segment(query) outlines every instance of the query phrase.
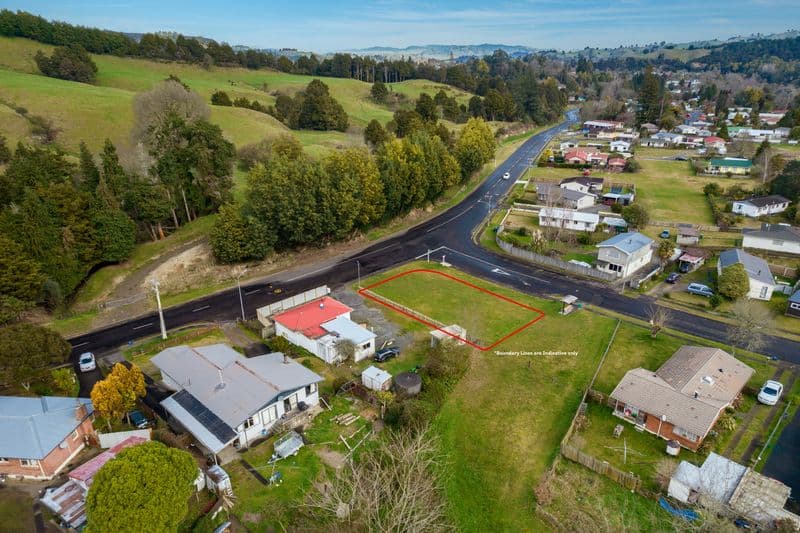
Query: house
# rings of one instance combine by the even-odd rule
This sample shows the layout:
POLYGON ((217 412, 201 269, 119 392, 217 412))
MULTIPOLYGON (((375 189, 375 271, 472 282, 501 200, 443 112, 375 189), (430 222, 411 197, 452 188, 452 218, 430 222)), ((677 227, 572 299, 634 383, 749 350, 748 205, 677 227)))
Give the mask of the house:
POLYGON ((752 163, 749 159, 725 157, 727 158, 712 158, 707 165, 705 172, 709 174, 717 175, 721 174, 742 175, 749 175, 752 168, 752 163))
POLYGON ((559 186, 564 189, 569 189, 583 193, 597 193, 603 191, 604 179, 602 178, 586 176, 578 176, 574 177, 566 178, 560 181, 559 186))
POLYGON ((165 349, 150 360, 160 370, 164 386, 176 392, 161 402, 172 423, 191 433, 203 448, 216 456, 229 446, 245 448, 266 435, 277 422, 319 403, 318 385, 324 378, 279 352, 247 358, 223 343, 195 348, 183 345, 165 349))
POLYGON ((759 113, 758 117, 760 123, 766 126, 775 127, 778 123, 784 116, 787 112, 784 110, 775 110, 771 112, 763 112, 759 113))
POLYGON ((596 198, 594 194, 584 193, 566 188, 559 187, 552 183, 540 183, 536 185, 537 195, 539 202, 548 205, 559 206, 571 209, 584 209, 593 206, 596 198))
POLYGON ((685 248, 681 253, 677 259, 678 268, 680 272, 686 273, 694 271, 700 268, 705 262, 709 252, 700 248, 685 248))
POLYGON ((726 141, 720 137, 712 136, 708 136, 703 139, 703 143, 705 147, 711 149, 718 150, 724 149, 726 145, 726 141))
POLYGON ((800 517, 784 509, 791 492, 790 488, 782 483, 715 453, 712 451, 700 467, 685 461, 680 462, 669 483, 668 492, 669 496, 683 503, 690 504, 700 503, 709 508, 723 506, 729 509, 736 515, 741 516, 767 529, 772 529, 776 521, 789 521, 795 528, 800 527, 800 517))
POLYGON ((626 164, 626 160, 621 157, 614 157, 616 158, 609 159, 607 165, 609 171, 614 172, 622 172, 625 168, 626 164))
POLYGON ((717 268, 718 275, 720 275, 724 269, 735 264, 742 264, 749 278, 749 290, 747 294, 748 298, 768 301, 771 299, 775 284, 775 281, 768 264, 764 259, 751 255, 741 249, 730 249, 720 253, 717 268))
POLYGON ((597 213, 586 213, 574 210, 555 207, 543 207, 539 213, 539 226, 554 227, 578 231, 592 232, 596 230, 600 217, 597 213))
POLYGON ((566 142, 561 142, 559 148, 560 152, 563 154, 567 152, 571 149, 577 148, 579 144, 575 141, 564 141, 566 142))
POLYGON ((676 126, 673 131, 682 135, 698 135, 698 129, 697 127, 685 124, 681 124, 676 126))
POLYGON ((596 266, 599 270, 615 274, 619 277, 627 277, 646 265, 652 260, 653 248, 652 250, 653 240, 639 232, 626 232, 614 236, 598 244, 598 258, 596 266))
POLYGON ((778 195, 768 195, 770 196, 751 197, 746 199, 732 202, 732 212, 754 218, 761 216, 776 214, 783 212, 788 208, 791 202, 785 197, 778 195))
POLYGON ((583 127, 590 132, 592 132, 622 130, 624 129, 624 123, 622 122, 605 120, 591 120, 583 122, 583 127))
POLYGON ((97 472, 109 461, 124 449, 149 441, 143 437, 131 436, 121 442, 115 446, 103 452, 71 471, 66 482, 60 486, 47 488, 39 500, 59 517, 69 528, 78 529, 86 522, 86 511, 85 504, 89 489, 97 472))
POLYGON ((375 366, 369 366, 361 373, 362 381, 362 385, 368 389, 376 391, 386 391, 391 388, 392 380, 391 374, 375 366))
POLYGON ((680 226, 677 231, 677 235, 676 242, 679 245, 688 245, 690 246, 698 244, 700 239, 700 233, 698 229, 692 227, 686 226, 680 226))
POLYGON ((93 407, 90 399, 82 398, 44 396, 39 398, 2 396, 0 400, 0 475, 18 478, 48 480, 59 474, 96 435, 93 428, 93 407))
POLYGON ((582 165, 605 166, 609 155, 595 150, 588 150, 579 148, 567 152, 564 156, 564 162, 575 165, 582 165))
POLYGON ((663 148, 675 146, 683 142, 684 140, 684 136, 676 133, 662 132, 658 132, 641 141, 643 145, 649 147, 663 148))
POLYGON ((656 125, 652 123, 644 123, 639 127, 643 130, 644 130, 650 135, 657 133, 659 131, 659 127, 656 125))
POLYGON ((610 192, 605 193, 601 196, 601 200, 604 205, 609 205, 620 204, 624 206, 630 205, 635 200, 635 193, 631 190, 628 192, 623 192, 625 188, 623 187, 612 187, 610 192))
POLYGON ((352 342, 355 347, 353 357, 355 363, 375 354, 375 334, 367 329, 350 320, 351 308, 327 296, 295 307, 274 316, 276 334, 305 349, 330 364, 340 362, 343 358, 338 344, 344 340, 352 342))
POLYGON ((800 227, 794 227, 788 224, 775 224, 763 223, 760 229, 742 229, 743 238, 742 247, 747 248, 777 252, 796 255, 800 255, 800 227))
POLYGON ((791 317, 800 318, 800 290, 797 290, 788 298, 787 309, 785 313, 786 315, 791 317))
POLYGON ((609 146, 611 152, 629 152, 631 147, 631 143, 626 141, 620 140, 616 140, 611 142, 609 146))
POLYGON ((609 397, 614 400, 614 415, 666 440, 676 440, 684 447, 696 451, 727 407, 731 405, 754 372, 751 368, 721 349, 695 346, 682 346, 655 372, 642 368, 629 369, 609 397))

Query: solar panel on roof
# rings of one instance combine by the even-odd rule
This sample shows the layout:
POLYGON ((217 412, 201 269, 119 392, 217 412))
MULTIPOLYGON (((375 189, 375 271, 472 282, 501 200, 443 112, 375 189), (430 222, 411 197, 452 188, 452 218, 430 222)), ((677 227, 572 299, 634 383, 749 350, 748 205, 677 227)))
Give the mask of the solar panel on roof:
POLYGON ((182 390, 173 395, 173 399, 190 414, 221 442, 225 443, 234 438, 237 434, 232 429, 215 414, 207 408, 196 398, 186 390, 182 390))

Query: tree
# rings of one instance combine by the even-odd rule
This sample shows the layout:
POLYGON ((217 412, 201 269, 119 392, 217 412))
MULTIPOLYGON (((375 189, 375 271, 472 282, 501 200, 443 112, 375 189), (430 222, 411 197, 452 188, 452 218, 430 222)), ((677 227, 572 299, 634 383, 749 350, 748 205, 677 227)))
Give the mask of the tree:
POLYGON ((211 97, 211 101, 212 105, 223 106, 232 106, 233 104, 228 94, 224 91, 218 90, 213 93, 211 97))
POLYGON ((490 127, 482 118, 471 118, 464 127, 455 145, 454 154, 459 163, 461 168, 462 180, 466 180, 475 172, 494 157, 496 143, 490 127))
POLYGON ((641 229, 648 225, 649 219, 649 214, 645 208, 638 204, 633 204, 623 208, 622 213, 622 218, 635 229, 641 229))
POLYGON ((25 389, 29 389, 32 382, 41 376, 43 372, 51 365, 65 363, 71 351, 71 346, 57 333, 44 327, 24 322, 0 327, 0 375, 5 383, 9 385, 12 381, 22 385, 25 389))
POLYGON ((720 196, 723 192, 722 188, 719 184, 715 182, 707 183, 703 188, 703 193, 707 196, 720 196))
POLYGON ((652 338, 656 338, 659 332, 665 327, 671 316, 669 309, 660 305, 651 305, 648 309, 647 315, 649 319, 650 329, 652 338))
POLYGON ((475 95, 470 98, 468 106, 468 111, 471 116, 477 118, 485 118, 485 110, 483 100, 480 96, 475 95))
POLYGON ((774 194, 781 195, 795 202, 800 200, 800 160, 793 160, 786 165, 782 171, 770 184, 770 191, 774 194))
POLYGON ((79 146, 79 164, 80 176, 82 180, 84 189, 91 192, 95 191, 99 183, 100 173, 94 161, 94 159, 85 142, 82 141, 79 146))
POLYGON ((637 114, 637 121, 639 124, 648 123, 659 123, 662 117, 663 107, 663 90, 662 81, 658 76, 654 74, 652 66, 648 66, 643 73, 638 76, 638 88, 637 93, 639 105, 639 110, 637 114))
POLYGON ((65 396, 73 396, 75 393, 75 387, 77 380, 74 372, 72 368, 60 368, 51 371, 51 378, 54 386, 59 393, 65 396))
POLYGON ((377 119, 372 119, 368 124, 364 131, 364 139, 367 144, 374 148, 377 147, 388 139, 389 135, 385 129, 377 119))
POLYGON ((378 80, 373 83, 370 92, 371 96, 376 102, 381 103, 385 102, 385 101, 388 96, 389 92, 387 87, 382 81, 378 80))
POLYGON ((10 161, 12 156, 11 152, 7 145, 7 141, 5 136, 0 135, 0 164, 4 164, 10 161))
POLYGON ((198 469, 192 455, 182 450, 168 447, 160 442, 151 441, 124 449, 98 471, 89 490, 86 500, 88 532, 93 533, 116 531, 121 533, 147 531, 159 532, 176 531, 188 511, 188 500, 193 492, 193 481, 197 478, 198 469))
POLYGON ((408 110, 400 109, 394 112, 392 121, 389 123, 390 131, 393 131, 398 138, 402 138, 410 135, 414 132, 423 128, 424 124, 421 116, 415 110, 408 110))
POLYGON ((415 109, 424 122, 436 122, 438 116, 435 102, 431 96, 426 93, 421 93, 416 102, 415 109))
POLYGON ((772 317, 767 309, 750 300, 740 299, 735 302, 732 309, 733 323, 728 330, 728 338, 733 348, 739 347, 748 351, 757 352, 764 346, 764 335, 768 330, 772 322, 772 317))
POLYGON ((102 206, 98 206, 92 218, 94 228, 101 255, 100 260, 104 262, 117 263, 128 259, 136 244, 136 225, 126 213, 118 209, 102 206))
POLYGON ((46 279, 38 263, 29 256, 23 246, 4 235, 0 234, 0 294, 11 297, 24 302, 39 302, 42 294, 42 287, 46 279))
POLYGON ((105 421, 110 432, 112 429, 111 421, 121 419, 125 413, 124 404, 124 400, 119 389, 113 381, 107 378, 95 383, 90 394, 90 397, 95 410, 105 421))
POLYGON ((134 409, 139 398, 143 397, 146 393, 144 377, 137 365, 133 365, 129 368, 118 362, 113 368, 111 373, 104 379, 95 383, 90 395, 95 409, 106 421, 110 430, 112 420, 119 420, 130 411, 134 409))
POLYGON ((97 67, 84 48, 78 44, 71 44, 67 46, 60 46, 54 49, 52 56, 48 57, 39 50, 34 58, 38 68, 45 76, 67 80, 88 83, 94 82, 97 74, 97 67))
POLYGON ((719 293, 728 298, 734 300, 744 297, 748 293, 750 288, 749 283, 749 278, 743 264, 737 263, 725 268, 721 273, 717 281, 717 285, 719 293))
POLYGON ((158 146, 165 147, 170 146, 163 137, 171 132, 162 129, 169 117, 177 117, 190 125, 198 120, 207 120, 210 116, 210 109, 201 96, 189 90, 178 81, 165 80, 148 91, 135 95, 133 101, 134 123, 132 135, 135 140, 142 143, 151 150, 158 146))
POLYGON ((330 96, 328 86, 320 80, 314 79, 309 83, 304 92, 298 116, 298 126, 302 129, 306 129, 327 131, 331 130, 346 131, 349 125, 348 117, 340 103, 330 96))
POLYGON ((723 121, 720 125, 717 130, 716 135, 717 136, 727 141, 731 140, 730 139, 727 123, 723 121))
POLYGON ((662 239, 659 243, 657 251, 658 256, 662 264, 665 264, 672 256, 675 250, 675 244, 672 240, 668 239, 662 239))
POLYGON ((275 241, 275 237, 264 224, 254 217, 245 215, 242 208, 234 204, 226 204, 220 208, 215 225, 211 230, 210 239, 212 250, 216 259, 223 263, 233 263, 251 260, 261 260, 271 253, 275 241))
POLYGON ((332 188, 331 194, 332 208, 336 223, 336 233, 339 238, 345 236, 354 228, 365 229, 382 218, 384 211, 385 203, 379 171, 374 159, 365 149, 351 148, 343 151, 333 152, 325 159, 324 167, 332 188))

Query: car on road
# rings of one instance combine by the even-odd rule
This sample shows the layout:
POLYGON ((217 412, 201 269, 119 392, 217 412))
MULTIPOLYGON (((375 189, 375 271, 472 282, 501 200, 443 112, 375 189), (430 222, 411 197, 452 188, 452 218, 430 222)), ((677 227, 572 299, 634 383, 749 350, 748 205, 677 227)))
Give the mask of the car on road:
POLYGON ((709 297, 714 296, 713 290, 709 287, 705 285, 697 283, 690 283, 687 288, 687 291, 693 294, 709 297))
POLYGON ((134 410, 127 413, 131 424, 138 429, 144 429, 150 427, 151 423, 139 410, 134 410))
POLYGON ((670 237, 670 233, 669 230, 663 230, 660 234, 660 238, 665 239, 669 238, 670 237))
POLYGON ((772 380, 767 380, 759 392, 757 398, 760 403, 767 405, 775 405, 778 401, 783 391, 783 386, 780 382, 772 380))
POLYGON ((398 356, 400 352, 399 348, 395 347, 388 347, 377 351, 374 356, 374 360, 377 362, 384 362, 390 359, 398 356))
POLYGON ((88 372, 92 371, 96 369, 96 360, 94 354, 91 352, 85 352, 80 355, 79 360, 79 368, 81 372, 88 372))
POLYGON ((502 177, 504 180, 508 180, 510 178, 510 174, 509 172, 505 172, 502 177))
POLYGON ((673 272, 668 275, 666 279, 666 282, 670 284, 675 284, 681 279, 681 275, 679 273, 675 273, 673 272))
POLYGON ((688 161, 688 157, 684 155, 678 155, 674 157, 674 160, 679 161, 688 161))

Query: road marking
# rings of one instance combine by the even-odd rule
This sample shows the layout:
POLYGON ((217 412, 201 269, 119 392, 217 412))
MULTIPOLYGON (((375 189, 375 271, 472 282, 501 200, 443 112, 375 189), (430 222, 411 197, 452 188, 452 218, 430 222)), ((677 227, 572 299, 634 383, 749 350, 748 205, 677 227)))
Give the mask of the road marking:
POLYGON ((440 246, 439 248, 433 249, 414 258, 414 260, 419 260, 423 258, 427 258, 429 255, 434 253, 444 248, 446 248, 446 246, 440 246))
POLYGON ((192 313, 198 312, 209 308, 211 307, 210 305, 206 305, 192 310, 192 313))
POLYGON ((253 294, 259 292, 264 289, 258 288, 260 289, 255 289, 250 291, 246 291, 245 290, 244 295, 248 295, 253 294))
POLYGON ((150 326, 154 324, 151 322, 148 323, 134 327, 131 329, 136 330, 141 329, 150 326))
POLYGON ((491 272, 506 276, 510 276, 511 275, 507 272, 506 272, 499 268, 495 268, 491 270, 493 271, 491 272))
POLYGON ((426 233, 429 233, 447 224, 460 217, 466 213, 473 208, 475 204, 473 204, 461 212, 455 215, 449 219, 427 230, 426 233))
MULTIPOLYGON (((471 255, 445 246, 448 250, 454 253, 459 254, 474 260, 488 265, 494 267, 499 268, 498 265, 477 257, 471 255)), ((512 273, 531 279, 535 280, 541 283, 550 284, 551 282, 537 277, 514 270, 510 269, 512 273)))
POLYGON ((73 348, 76 348, 87 345, 89 344, 88 340, 87 342, 85 342, 73 345, 73 348))

